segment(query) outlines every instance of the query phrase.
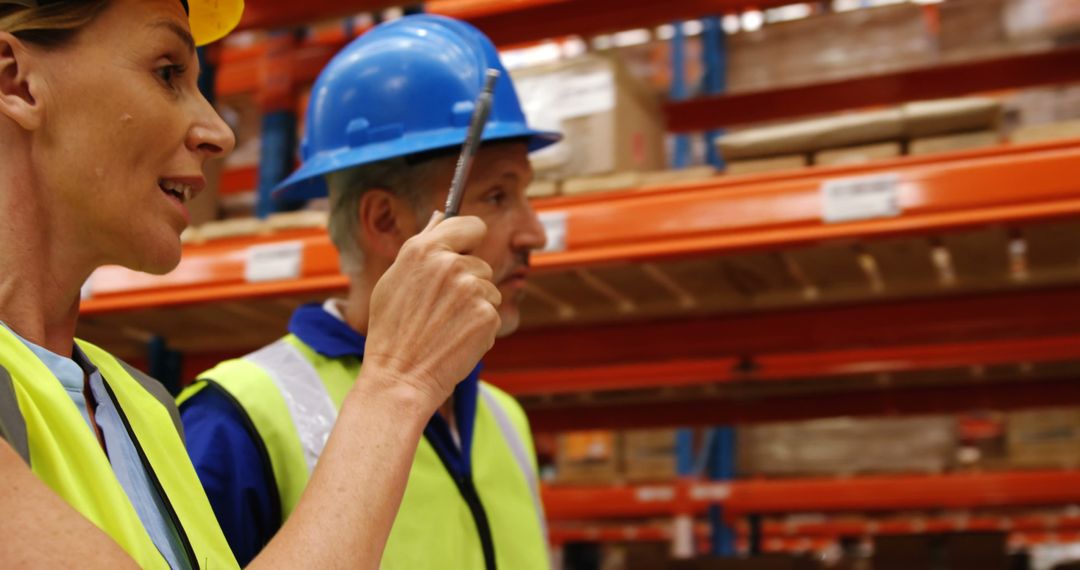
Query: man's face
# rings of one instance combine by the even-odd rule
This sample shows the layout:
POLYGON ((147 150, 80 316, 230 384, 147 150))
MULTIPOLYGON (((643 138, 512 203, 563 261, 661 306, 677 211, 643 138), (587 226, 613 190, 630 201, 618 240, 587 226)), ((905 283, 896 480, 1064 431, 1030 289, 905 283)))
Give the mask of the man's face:
MULTIPOLYGON (((503 296, 499 311, 502 322, 499 337, 508 335, 518 328, 520 320, 520 304, 529 270, 529 255, 532 250, 543 248, 546 242, 545 231, 524 193, 532 178, 532 169, 528 159, 527 145, 523 141, 483 145, 477 154, 464 191, 460 214, 477 216, 487 224, 488 232, 480 247, 471 253, 487 262, 493 269, 493 280, 503 296)), ((427 211, 443 210, 456 163, 456 156, 438 158, 439 162, 432 180, 440 190, 434 192, 427 211)), ((416 220, 418 230, 423 224, 416 220)))

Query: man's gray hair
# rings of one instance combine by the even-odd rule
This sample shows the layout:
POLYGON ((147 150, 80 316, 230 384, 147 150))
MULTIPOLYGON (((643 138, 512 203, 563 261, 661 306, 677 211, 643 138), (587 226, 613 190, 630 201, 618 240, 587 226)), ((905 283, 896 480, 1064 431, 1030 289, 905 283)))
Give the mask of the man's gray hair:
POLYGON ((351 275, 359 275, 363 267, 364 255, 360 242, 359 223, 359 204, 362 196, 371 189, 385 190, 405 200, 414 210, 421 225, 425 225, 431 210, 430 199, 434 190, 434 175, 442 161, 430 159, 411 165, 403 156, 382 161, 330 173, 326 177, 329 193, 329 216, 328 227, 330 238, 338 251, 342 272, 351 275))

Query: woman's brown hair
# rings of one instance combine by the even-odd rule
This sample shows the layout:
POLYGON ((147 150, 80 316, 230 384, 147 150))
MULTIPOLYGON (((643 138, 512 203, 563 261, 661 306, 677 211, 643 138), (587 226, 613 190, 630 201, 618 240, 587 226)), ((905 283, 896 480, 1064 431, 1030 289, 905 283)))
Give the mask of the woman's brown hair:
POLYGON ((50 2, 46 5, 38 7, 28 7, 6 3, 0 0, 0 32, 8 32, 24 42, 48 48, 58 48, 68 42, 84 27, 93 21, 98 14, 105 8, 109 0, 62 0, 50 2))

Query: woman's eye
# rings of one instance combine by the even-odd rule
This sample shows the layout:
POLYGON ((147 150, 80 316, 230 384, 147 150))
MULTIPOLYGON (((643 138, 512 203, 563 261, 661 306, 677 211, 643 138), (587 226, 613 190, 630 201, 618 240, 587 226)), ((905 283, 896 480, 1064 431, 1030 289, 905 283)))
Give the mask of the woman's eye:
POLYGON ((185 71, 185 67, 177 64, 171 64, 160 67, 156 71, 156 72, 161 80, 171 87, 173 86, 177 80, 185 71))

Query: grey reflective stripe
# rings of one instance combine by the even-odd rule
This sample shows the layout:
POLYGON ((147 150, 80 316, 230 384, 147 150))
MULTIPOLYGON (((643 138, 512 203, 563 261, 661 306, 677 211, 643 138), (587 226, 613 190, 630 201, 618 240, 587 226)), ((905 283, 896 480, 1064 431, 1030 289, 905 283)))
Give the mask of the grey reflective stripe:
POLYGON ((539 494, 539 485, 538 476, 528 455, 522 436, 510 420, 498 399, 487 386, 481 384, 481 393, 514 457, 524 475, 530 491, 543 536, 548 538, 548 530, 539 494))
POLYGON ((159 400, 168 411, 179 434, 182 442, 186 443, 184 436, 183 428, 175 399, 159 381, 147 375, 123 361, 119 359, 116 360, 126 372, 134 379, 149 393, 159 400))
POLYGON ((316 462, 324 447, 337 415, 337 410, 316 370, 297 348, 282 339, 248 355, 243 358, 263 369, 278 388, 285 402, 294 425, 298 432, 309 472, 314 468, 316 462))
POLYGON ((0 366, 0 436, 9 443, 12 447, 24 460, 29 466, 30 462, 30 455, 25 420, 18 406, 17 398, 13 388, 11 377, 6 369, 0 366))

